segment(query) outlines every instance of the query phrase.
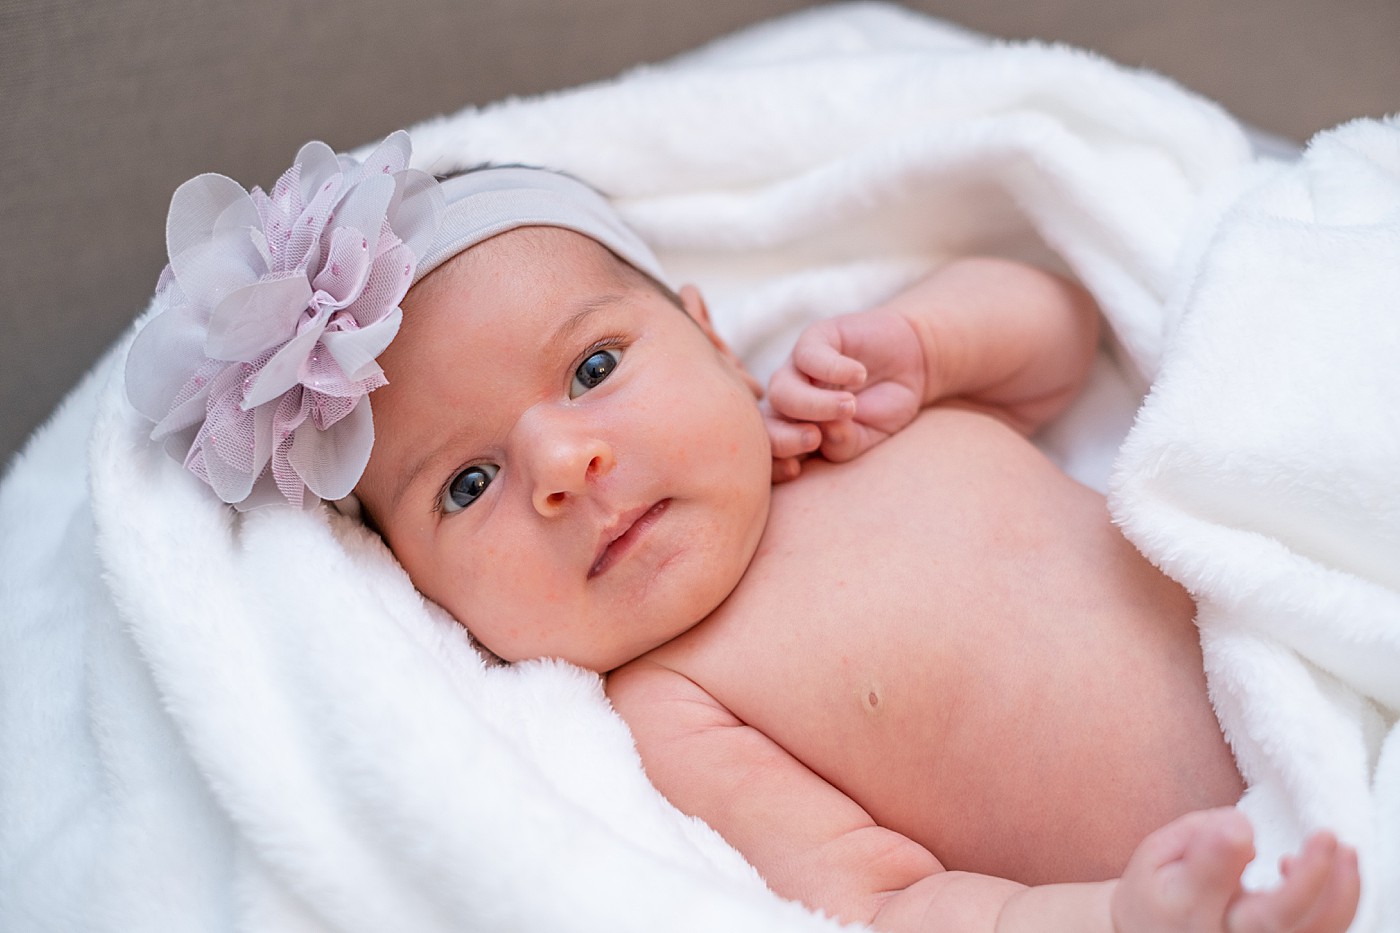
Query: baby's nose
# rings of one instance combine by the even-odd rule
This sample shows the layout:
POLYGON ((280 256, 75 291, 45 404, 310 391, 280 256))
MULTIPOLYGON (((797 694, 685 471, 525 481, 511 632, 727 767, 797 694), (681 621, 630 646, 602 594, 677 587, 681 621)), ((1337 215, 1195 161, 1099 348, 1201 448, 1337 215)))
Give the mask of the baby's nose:
POLYGON ((616 465, 613 450, 607 442, 594 436, 555 438, 548 442, 538 462, 533 493, 533 503, 539 515, 550 516, 556 514, 575 498, 588 494, 592 483, 604 476, 616 465))

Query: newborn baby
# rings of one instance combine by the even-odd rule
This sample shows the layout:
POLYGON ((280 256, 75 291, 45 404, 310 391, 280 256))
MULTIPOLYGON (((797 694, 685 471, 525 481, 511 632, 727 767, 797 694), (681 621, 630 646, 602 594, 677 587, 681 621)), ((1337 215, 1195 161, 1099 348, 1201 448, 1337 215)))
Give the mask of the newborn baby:
POLYGON ((1210 709, 1189 596, 1147 563, 1112 526, 1102 497, 1065 477, 1026 438, 1076 394, 1098 340, 1097 308, 1083 289, 1038 269, 988 257, 955 260, 876 308, 812 325, 772 381, 770 402, 714 330, 697 289, 669 290, 653 255, 595 191, 560 174, 521 168, 479 170, 439 183, 407 167, 407 138, 397 133, 361 165, 311 143, 269 196, 205 175, 177 190, 168 227, 172 266, 157 296, 166 306, 133 342, 126 371, 131 402, 158 423, 152 434, 225 500, 240 506, 356 493, 363 513, 419 588, 503 660, 557 657, 605 675, 608 697, 630 727, 650 779, 681 810, 706 820, 748 858, 775 891, 841 918, 889 929, 1343 930, 1356 909, 1356 856, 1325 833, 1312 836, 1274 891, 1243 894, 1239 875, 1252 855, 1251 828, 1233 808, 1242 782, 1210 709))
MULTIPOLYGON (((607 675, 607 695, 632 730, 649 777, 681 810, 705 819, 751 860, 774 890, 846 919, 899 927, 937 903, 954 928, 987 929, 1019 885, 1112 878, 1152 861, 1188 860, 1218 927, 1250 852, 1248 829, 1233 812, 1197 815, 1140 848, 1145 836, 1187 812, 1234 803, 1242 784, 1208 702, 1190 597, 1146 562, 1112 525, 1101 496, 1067 478, 1025 439, 1076 394, 1097 342, 1097 309, 1083 289, 1034 268, 990 258, 953 262, 878 308, 811 327, 772 384, 771 415, 759 409, 760 390, 711 327, 701 295, 689 285, 675 296, 589 235, 529 221, 460 250, 408 292, 400 334, 379 359, 390 383, 375 395, 376 442, 357 493, 367 515, 419 588, 505 661, 554 656, 607 675)), ((1038 888, 1021 907, 1039 925, 1050 896, 1077 930, 1108 914, 1112 886, 1038 888)), ((1303 858, 1333 900, 1345 900, 1345 854, 1323 838, 1303 858)))

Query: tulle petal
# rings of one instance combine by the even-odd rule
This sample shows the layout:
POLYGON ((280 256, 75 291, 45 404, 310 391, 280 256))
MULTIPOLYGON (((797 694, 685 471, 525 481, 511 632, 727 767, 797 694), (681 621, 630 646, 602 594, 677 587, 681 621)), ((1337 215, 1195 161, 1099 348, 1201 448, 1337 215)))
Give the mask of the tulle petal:
POLYGON ((256 422, 252 413, 242 410, 238 403, 240 392, 240 368, 228 367, 211 383, 204 424, 190 450, 190 459, 198 459, 205 478, 224 502, 235 502, 246 496, 262 466, 256 462, 256 422))
POLYGON ((302 163, 298 160, 293 163, 276 181, 270 192, 263 192, 261 188, 255 187, 250 193, 266 223, 266 219, 270 216, 284 214, 293 205, 298 213, 304 202, 301 192, 302 163))
POLYGON ((247 192, 233 179, 214 173, 205 173, 182 183, 173 193, 166 228, 166 243, 169 254, 177 254, 207 239, 221 217, 228 208, 248 198, 247 192))
POLYGON ((246 194, 242 197, 235 199, 222 210, 210 228, 214 236, 224 235, 232 231, 243 231, 243 235, 261 229, 261 219, 252 198, 246 194))
POLYGON ((192 468, 198 465, 197 474, 208 483, 223 502, 236 503, 246 498, 252 487, 255 478, 246 471, 227 463, 214 445, 202 444, 192 450, 193 457, 186 464, 192 468))
POLYGON ((342 498, 353 490, 368 461, 373 442, 373 427, 368 398, 361 398, 351 411, 328 430, 318 431, 302 429, 297 432, 288 456, 289 463, 311 491, 324 500, 342 498))
POLYGON ((316 402, 312 409, 317 415, 319 424, 323 429, 345 412, 336 413, 339 406, 344 406, 344 399, 355 399, 363 395, 370 388, 348 379, 336 360, 325 347, 323 332, 321 341, 307 360, 302 372, 301 383, 312 391, 312 395, 316 402))
POLYGON ((339 159, 334 151, 327 145, 319 140, 308 142, 301 147, 294 161, 300 168, 300 191, 302 204, 309 203, 314 199, 315 192, 323 187, 325 182, 332 177, 344 174, 339 159))
POLYGON ((296 219, 301 213, 305 203, 301 193, 301 163, 294 163, 277 181, 270 195, 255 187, 250 194, 258 210, 264 235, 266 252, 271 258, 269 268, 274 271, 283 271, 296 265, 283 261, 296 219))
POLYGON ((341 331, 328 330, 321 335, 321 342, 350 382, 358 382, 382 371, 375 361, 397 334, 402 318, 402 311, 395 306, 385 317, 363 328, 341 331))
POLYGON ((149 320, 134 339, 126 361, 125 374, 127 395, 133 406, 148 418, 158 422, 166 415, 172 400, 190 377, 205 361, 203 350, 204 327, 181 306, 169 307, 149 320))
POLYGON ((170 257, 170 262, 181 288, 190 302, 209 311, 230 292, 257 281, 263 272, 261 255, 250 235, 245 233, 242 237, 227 235, 205 241, 170 257))
POLYGON ((415 261, 407 247, 399 245, 380 256, 373 264, 358 296, 345 308, 360 327, 365 327, 384 317, 399 305, 411 285, 415 261))
POLYGON ((395 182, 393 176, 375 175, 367 178, 361 183, 353 187, 336 207, 334 226, 353 228, 362 232, 371 256, 377 255, 381 229, 385 223, 387 210, 395 192, 395 182))
POLYGON ((301 497, 294 502, 284 495, 270 469, 260 474, 247 496, 243 499, 232 504, 240 512, 276 506, 286 506, 290 504, 295 507, 304 508, 314 504, 318 501, 313 497, 301 497))
POLYGON ((407 167, 411 154, 411 144, 408 132, 401 130, 393 132, 382 141, 363 162, 360 168, 360 178, 368 178, 375 175, 393 175, 402 171, 407 167))
POLYGON ((340 194, 340 175, 325 180, 320 188, 316 190, 301 212, 291 223, 290 235, 279 261, 279 268, 284 270, 301 269, 313 275, 320 261, 322 237, 330 221, 340 194))
POLYGON ((233 291, 220 302, 210 318, 206 351, 212 359, 252 362, 270 346, 276 346, 295 335, 297 324, 310 302, 312 290, 304 275, 286 274, 280 277, 262 280, 233 291))
POLYGON ((206 417, 209 392, 209 378, 196 375, 187 385, 188 391, 184 391, 172 406, 167 414, 152 429, 151 436, 153 440, 160 440, 170 436, 178 435, 202 423, 206 417))
POLYGON ((250 232, 260 224, 256 209, 248 195, 233 180, 217 175, 202 175, 180 186, 173 198, 167 221, 167 241, 171 268, 185 295, 194 303, 210 308, 230 291, 257 280, 263 271, 263 257, 250 232))
POLYGON ((396 200, 388 207, 394 233, 413 255, 416 260, 421 258, 430 246, 445 210, 445 201, 436 179, 421 171, 410 169, 403 172, 400 177, 401 182, 395 193, 396 200))
POLYGON ((335 298, 335 308, 343 308, 359 295, 371 270, 372 260, 366 240, 359 230, 341 225, 333 232, 323 265, 312 283, 312 287, 335 298))
POLYGON ((303 370, 312 351, 320 338, 324 325, 323 321, 321 326, 307 327, 275 353, 251 379, 247 387, 242 405, 245 410, 265 403, 300 384, 303 370))
POLYGON ((288 457, 298 429, 305 424, 305 430, 314 431, 316 425, 307 423, 311 405, 308 393, 300 392, 295 395, 288 393, 278 402, 274 419, 274 432, 277 439, 269 470, 278 490, 287 502, 295 506, 301 506, 306 490, 305 483, 290 464, 288 457))

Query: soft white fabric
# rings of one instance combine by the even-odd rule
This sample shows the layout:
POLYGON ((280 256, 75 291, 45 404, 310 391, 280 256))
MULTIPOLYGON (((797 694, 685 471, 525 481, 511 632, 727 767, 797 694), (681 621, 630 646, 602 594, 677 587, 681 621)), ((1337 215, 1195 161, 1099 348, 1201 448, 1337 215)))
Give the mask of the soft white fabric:
MULTIPOLYGON (((1400 129, 1363 123, 1316 142, 1299 167, 1256 161, 1231 118, 1163 80, 1067 48, 991 44, 893 7, 823 7, 599 85, 459 114, 413 130, 416 164, 437 172, 490 159, 563 168, 611 193, 676 281, 699 281, 722 329, 760 373, 773 367, 803 321, 871 302, 949 255, 984 250, 1050 263, 1078 275, 1099 298, 1115 337, 1086 398, 1045 440, 1076 474, 1099 486, 1143 388, 1158 380, 1114 472, 1115 509, 1129 534, 1199 595, 1212 687, 1248 777, 1267 861, 1309 825, 1331 824, 1364 847, 1368 898, 1358 930, 1400 929, 1393 891, 1400 887, 1400 770, 1395 747, 1397 605, 1396 384, 1400 129)), ((767 892, 751 869, 706 827, 679 815, 651 789, 594 676, 555 663, 486 667, 459 627, 421 599, 377 539, 331 511, 234 513, 144 438, 148 429, 123 401, 119 345, 32 442, 0 487, 0 922, 3 930, 820 930, 836 926, 767 892)))
MULTIPOLYGON (((1175 319, 1156 381, 1116 464, 1112 505, 1127 535, 1166 572, 1187 584, 1195 597, 1213 700, 1250 787, 1244 805, 1263 837, 1261 851, 1270 855, 1296 845, 1307 827, 1328 825, 1361 848, 1365 899, 1356 930, 1400 930, 1400 555, 1400 120, 1358 121, 1316 137, 1297 167, 1261 170, 1208 234, 1190 246, 1195 255, 1166 310, 1175 319)), ((1277 877, 1274 858, 1256 861, 1254 878, 1277 877)))

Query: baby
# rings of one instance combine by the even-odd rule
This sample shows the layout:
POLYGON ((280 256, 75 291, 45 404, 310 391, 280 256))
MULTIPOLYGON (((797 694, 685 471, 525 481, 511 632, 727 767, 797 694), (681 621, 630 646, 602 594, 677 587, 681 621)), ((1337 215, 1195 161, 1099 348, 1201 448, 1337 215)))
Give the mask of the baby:
POLYGON ((608 697, 630 727, 650 779, 680 810, 704 819, 746 856, 775 891, 840 918, 893 930, 1344 930, 1358 903, 1356 855, 1324 832, 1309 839, 1272 892, 1242 893, 1239 876, 1252 855, 1251 827, 1233 808, 1242 783, 1208 702, 1190 597, 1146 562, 1111 524, 1102 497, 1065 477, 1026 438, 1075 396, 1098 341, 1097 308, 1082 288, 1035 268, 993 258, 955 260, 878 307, 810 326, 770 385, 769 400, 716 333, 694 286, 671 293, 652 254, 593 190, 560 174, 520 168, 478 170, 435 185, 406 169, 407 141, 391 139, 356 173, 310 146, 269 198, 203 175, 172 203, 172 308, 136 340, 127 369, 132 403, 159 421, 156 433, 228 502, 349 491, 417 586, 503 660, 558 657, 605 675, 608 697), (264 349, 265 320, 295 335, 264 349), (373 388, 373 434, 362 399, 373 388))
POLYGON ((1111 525, 1102 497, 1065 477, 1025 439, 1076 394, 1097 343, 1097 309, 1083 289, 1034 268, 988 258, 953 262, 878 308, 811 326, 770 385, 771 416, 759 410, 760 389, 717 336, 695 287, 667 292, 637 245, 535 216, 457 251, 406 295, 401 333, 379 359, 390 383, 375 395, 376 442, 357 493, 367 515, 417 585, 503 660, 556 656, 606 675, 609 699, 631 728, 649 777, 681 810, 705 819, 751 860, 774 890, 840 917, 881 927, 969 929, 1220 928, 1344 928, 1354 904, 1354 857, 1325 836, 1311 841, 1275 894, 1239 896, 1238 875, 1252 854, 1248 826, 1231 810, 1181 815, 1235 802, 1242 783, 1208 703, 1190 597, 1146 562, 1111 525), (1122 882, 1022 889, 1021 885, 1119 876, 1122 882))

